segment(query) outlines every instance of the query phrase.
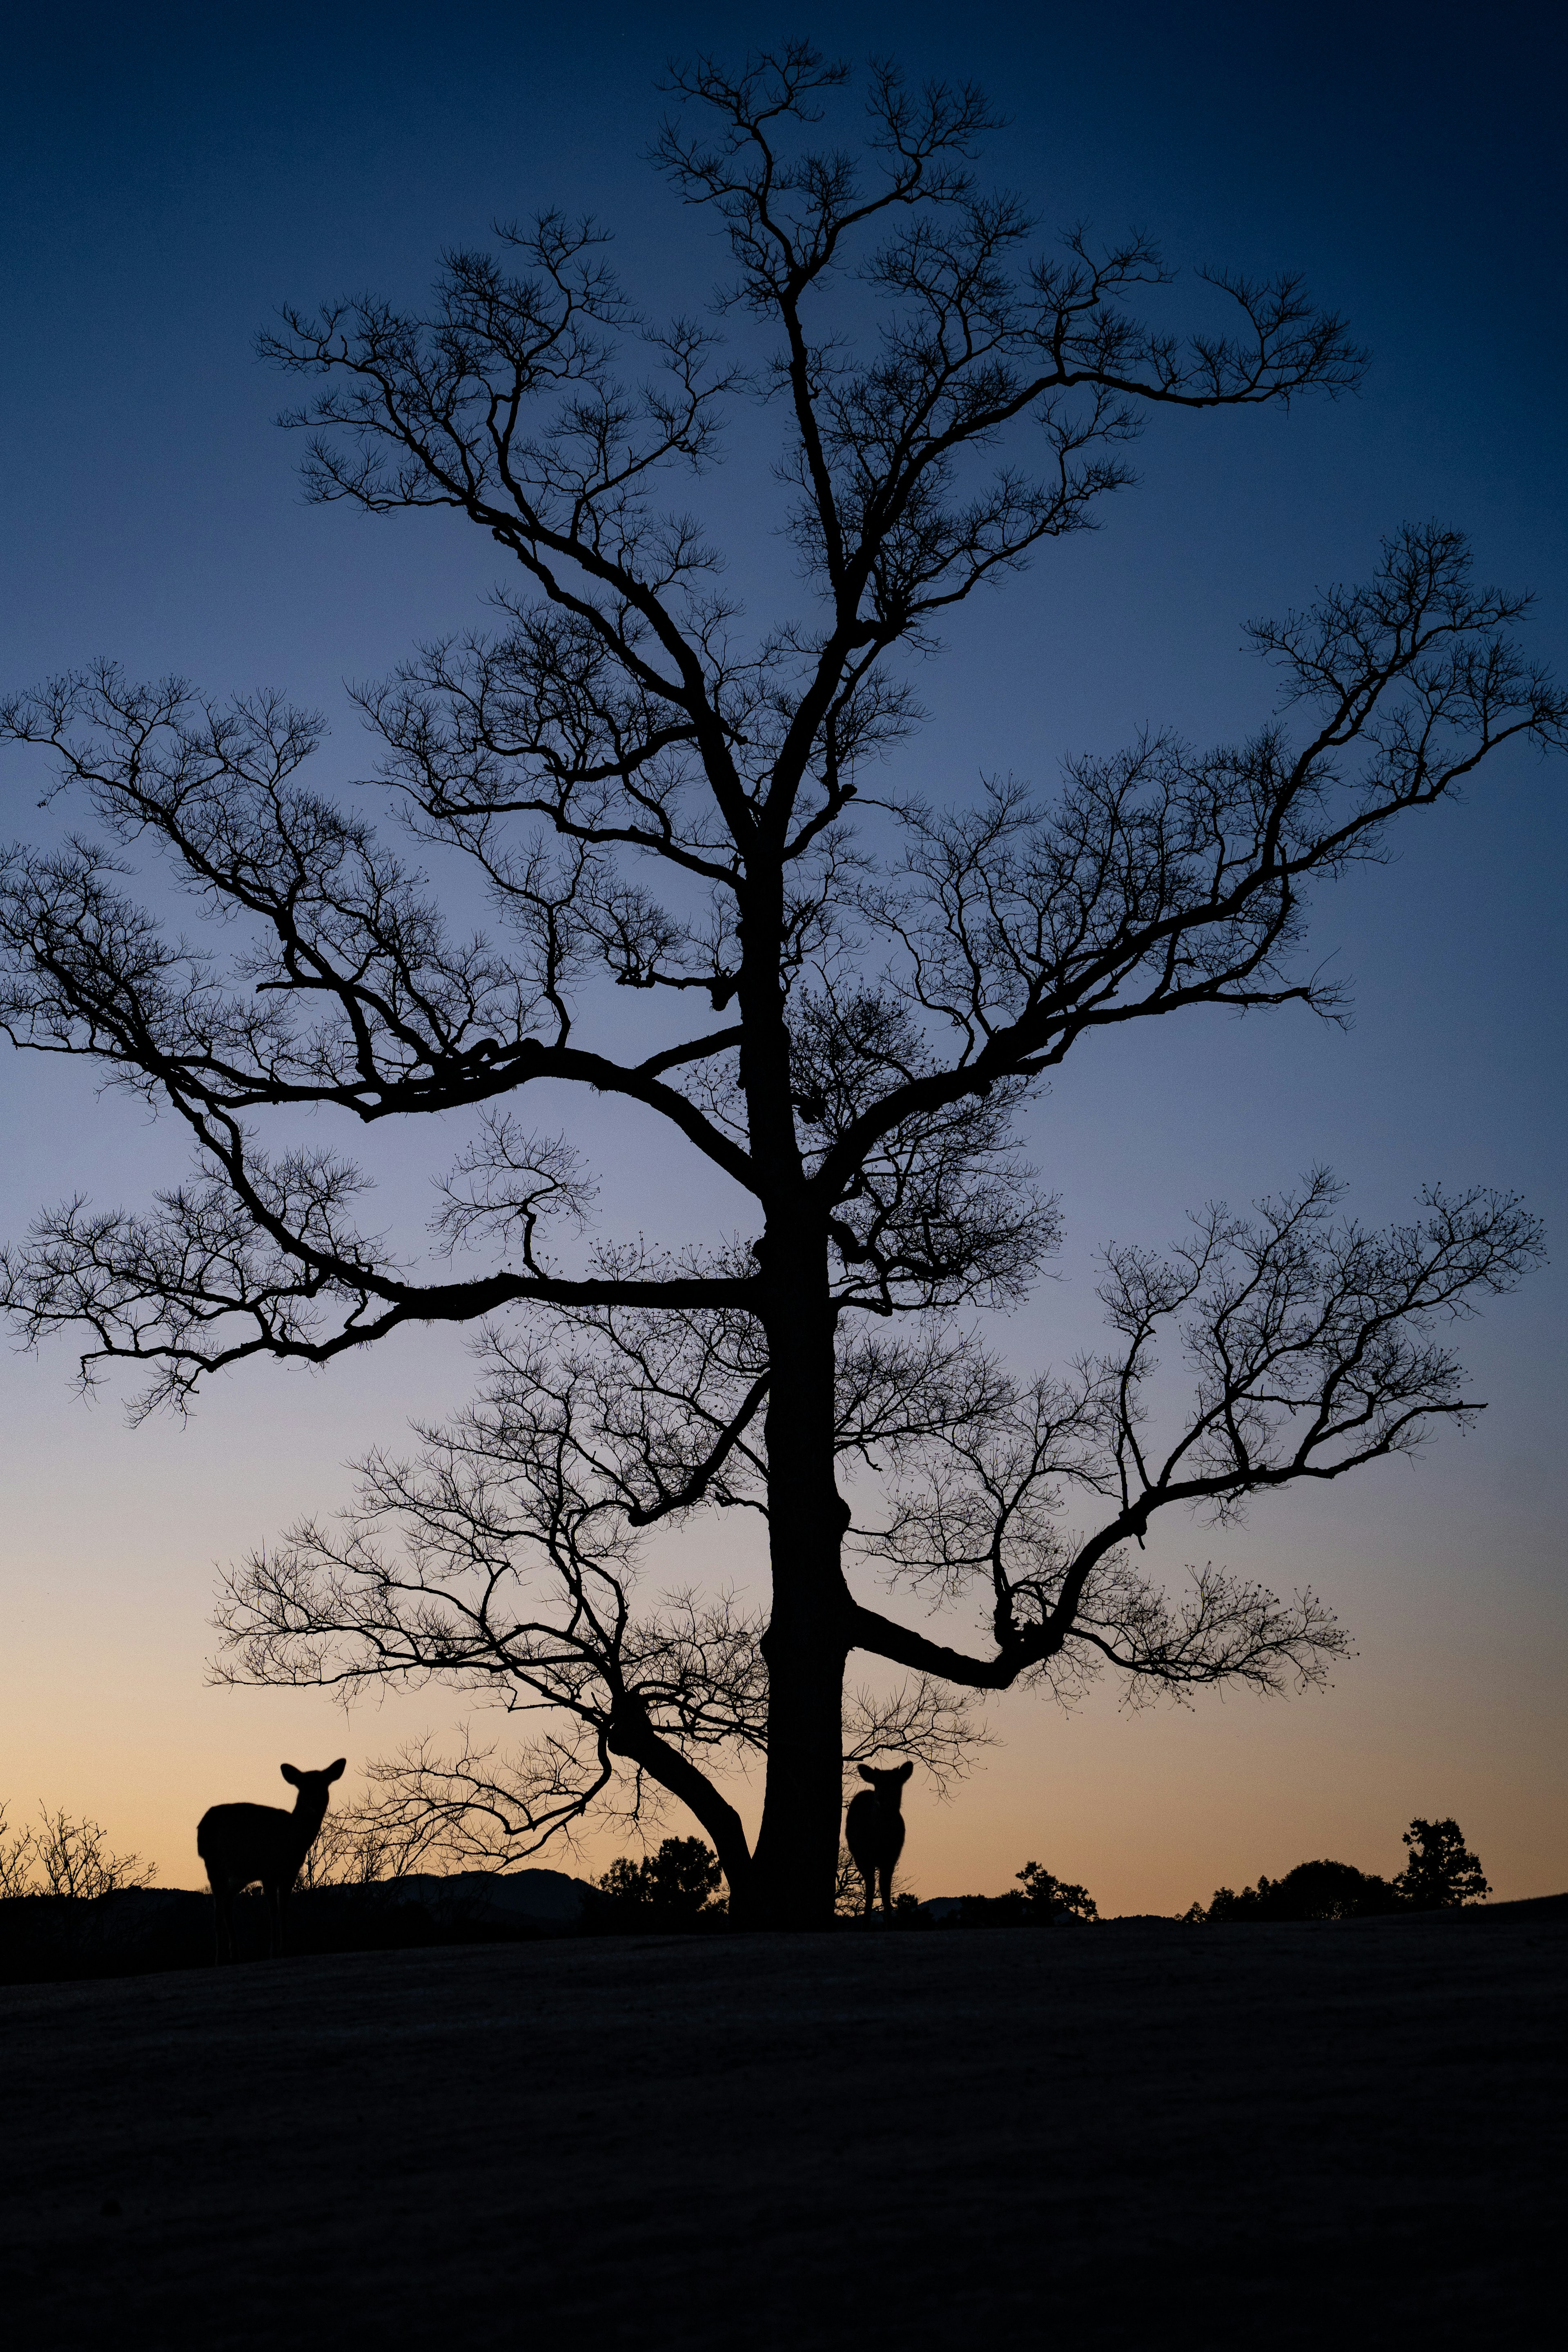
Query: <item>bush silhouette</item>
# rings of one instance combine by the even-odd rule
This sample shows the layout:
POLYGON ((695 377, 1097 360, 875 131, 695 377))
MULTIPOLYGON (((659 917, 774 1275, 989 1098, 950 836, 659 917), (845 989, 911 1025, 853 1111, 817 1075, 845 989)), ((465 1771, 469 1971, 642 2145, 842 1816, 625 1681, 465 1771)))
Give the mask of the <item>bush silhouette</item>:
POLYGON ((726 1906, 716 1896, 723 1874, 716 1855, 701 1838, 664 1839, 656 1852, 637 1862, 622 1855, 596 1883, 601 1897, 600 1915, 610 1925, 643 1927, 688 1926, 699 1918, 723 1916, 726 1906))
POLYGON ((1402 1910, 1448 1908, 1480 1900, 1491 1891, 1476 1856, 1465 1846, 1462 1831, 1452 1818, 1432 1822, 1416 1817, 1402 1838, 1410 1853, 1406 1867, 1392 1882, 1339 1861, 1320 1860, 1302 1863, 1276 1881, 1261 1874, 1256 1885, 1238 1890, 1218 1888, 1207 1908, 1196 1902, 1184 1916, 1191 1922, 1294 1922, 1375 1916, 1402 1910))
POLYGON ((1326 1859, 1304 1862, 1276 1881, 1261 1874, 1257 1885, 1236 1892, 1224 1886, 1217 1891, 1204 1916, 1215 1923, 1242 1920, 1288 1922, 1342 1919, 1378 1915, 1400 1908, 1399 1900, 1387 1880, 1343 1863, 1326 1859))

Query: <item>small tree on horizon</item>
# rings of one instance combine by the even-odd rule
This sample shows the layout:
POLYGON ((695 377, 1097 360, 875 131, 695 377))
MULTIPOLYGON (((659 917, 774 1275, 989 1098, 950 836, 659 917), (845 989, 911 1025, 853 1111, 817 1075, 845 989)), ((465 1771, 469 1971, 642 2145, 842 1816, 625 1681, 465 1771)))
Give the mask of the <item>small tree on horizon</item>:
POLYGON ((1203 1006, 1338 1008, 1301 958, 1310 887, 1383 852, 1392 820, 1436 803, 1508 740, 1561 745, 1568 703, 1510 642, 1527 599, 1475 586, 1459 535, 1433 524, 1395 533, 1375 578, 1251 632, 1296 718, 1204 751, 1163 735, 1069 765, 1054 796, 1004 783, 940 803, 899 788, 891 764, 921 719, 910 677, 951 608, 1093 520, 1144 415, 1288 403, 1354 384, 1362 355, 1292 278, 1208 274, 1191 328, 1163 323, 1164 263, 1145 238, 1040 249, 1022 205, 978 185, 973 161, 994 117, 977 92, 871 71, 864 152, 817 139, 847 72, 796 43, 727 73, 707 60, 681 74, 654 157, 679 197, 728 239, 735 357, 700 320, 649 325, 615 283, 598 227, 550 212, 446 263, 428 313, 368 299, 286 314, 265 355, 303 383, 311 493, 380 515, 434 507, 476 524, 521 572, 498 634, 442 641, 357 698, 382 749, 382 782, 419 853, 459 861, 490 895, 499 938, 459 937, 430 882, 349 807, 300 781, 322 727, 270 695, 220 704, 99 665, 10 701, 2 732, 56 751, 110 838, 7 852, 0 874, 0 1022, 20 1047, 84 1056, 189 1130, 197 1171, 143 1212, 65 1202, 0 1263, 0 1299, 29 1339, 85 1327, 84 1379, 121 1360, 152 1369, 142 1404, 184 1408, 208 1372, 258 1358, 322 1364, 411 1324, 486 1326, 489 1373, 481 1401, 408 1464, 376 1455, 347 1528, 306 1528, 235 1574, 223 1609, 228 1673, 264 1683, 448 1679, 549 1719, 521 1763, 417 1750, 388 1769, 392 1811, 527 1853, 622 1787, 685 1803, 716 1846, 740 1917, 798 1926, 831 1914, 844 1755, 869 1739, 948 1766, 964 1753, 967 1696, 1034 1683, 1064 1694, 1105 1665, 1146 1690, 1314 1682, 1345 1643, 1311 1592, 1282 1601, 1210 1565, 1171 1592, 1139 1560, 1150 1525, 1171 1509, 1234 1521, 1253 1496, 1404 1452, 1474 1409, 1433 1326, 1518 1280, 1540 1236, 1511 1197, 1428 1190, 1410 1224, 1376 1235, 1346 1220, 1326 1173, 1242 1216, 1211 1205, 1171 1253, 1107 1253, 1108 1349, 1054 1376, 1017 1377, 980 1340, 974 1316, 1019 1300, 1056 1239, 1057 1214, 1015 1152, 1015 1115, 1067 1055, 1104 1032, 1203 1006), (595 1199, 579 1145, 515 1115, 542 1089, 635 1104, 737 1187, 746 1229, 670 1253, 622 1234, 565 1258, 595 1199), (730 406, 752 399, 777 423, 788 539, 775 612, 754 624, 729 594, 700 519, 657 495, 673 470, 695 498, 730 406), (436 1241, 482 1265, 420 1266, 355 1220, 361 1171, 292 1123, 306 1109, 351 1126, 467 1113, 470 1137, 444 1177, 436 1241), (763 1514, 771 1563, 768 1605, 634 1590, 642 1532, 716 1507, 763 1514), (162 852, 213 936, 172 938, 127 891, 127 850, 162 852), (865 1597, 876 1575, 890 1588, 970 1610, 977 1639, 939 1639, 865 1597), (714 1768, 751 1756, 768 1775, 754 1847, 714 1768), (845 1722, 845 1671, 857 1654, 913 1677, 845 1722), (606 983, 662 1007, 660 1042, 628 1050, 606 983), (1191 1379, 1184 1411, 1150 1382, 1172 1344, 1191 1379), (843 1487, 858 1470, 877 1501, 855 1527, 843 1487))
POLYGON ((1083 1885, 1057 1880, 1044 1866, 1030 1860, 1016 1875, 1029 1901, 1052 1916, 1063 1912, 1086 1923, 1098 1920, 1098 1905, 1083 1885))
POLYGON ((1477 1856, 1468 1849, 1458 1823, 1451 1817, 1431 1822, 1416 1816, 1402 1837, 1409 1854, 1405 1867, 1392 1884, 1402 1902, 1419 1909, 1458 1907, 1483 1900, 1492 1892, 1477 1856))

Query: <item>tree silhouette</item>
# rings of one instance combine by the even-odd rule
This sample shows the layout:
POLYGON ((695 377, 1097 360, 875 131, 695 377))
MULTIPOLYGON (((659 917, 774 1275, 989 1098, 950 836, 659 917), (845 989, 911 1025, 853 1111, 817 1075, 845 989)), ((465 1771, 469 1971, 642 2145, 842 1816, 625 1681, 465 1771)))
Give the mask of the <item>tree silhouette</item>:
POLYGON ((616 284, 598 226, 549 212, 447 262, 426 313, 368 299, 286 314, 265 355, 301 382, 310 493, 379 514, 436 507, 476 523, 520 571, 498 635, 444 640, 361 696, 392 804, 420 853, 465 859, 493 901, 498 938, 461 938, 421 871, 301 778, 321 723, 267 695, 220 704, 100 665, 12 700, 4 731, 56 749, 109 838, 8 853, 0 879, 1 1019, 18 1045, 87 1057, 189 1129, 197 1170, 141 1213, 63 1203, 0 1266, 0 1296, 29 1339, 85 1327, 84 1378, 127 1359, 152 1373, 141 1403, 184 1406, 207 1371, 262 1356, 323 1363, 409 1324, 500 1318, 486 1399, 412 1466, 370 1465, 367 1528, 300 1539, 237 1580, 225 1618, 239 1671, 265 1680, 453 1674, 564 1720, 508 1778, 481 1757, 406 1759, 391 1798, 527 1844, 629 1774, 691 1808, 751 1919, 820 1921, 833 1902, 847 1659, 858 1651, 920 1677, 877 1732, 952 1741, 946 1694, 1073 1681, 1104 1663, 1147 1688, 1316 1677, 1342 1638, 1311 1594, 1281 1602, 1208 1567, 1173 1598, 1134 1557, 1160 1510, 1235 1516, 1252 1494, 1405 1450, 1470 1408, 1430 1324, 1518 1278, 1537 1235, 1511 1199, 1429 1192, 1415 1223, 1382 1237, 1339 1220, 1326 1176, 1244 1218, 1211 1208, 1169 1258, 1124 1247, 1107 1259, 1108 1354, 1034 1383, 1006 1374, 962 1319, 1021 1295, 1057 1228, 1013 1150, 1013 1116, 1049 1071, 1099 1033, 1203 1006, 1336 1005, 1300 957, 1310 887, 1383 852, 1392 820, 1437 801, 1503 742, 1563 740, 1565 700, 1510 644, 1525 599, 1474 586, 1459 536, 1432 525, 1396 532, 1375 579, 1252 632, 1300 719, 1206 751, 1162 735, 1070 766, 1054 798, 1004 783, 944 806, 880 782, 920 718, 910 677, 950 608, 1094 519, 1144 415, 1291 401, 1354 385, 1362 356, 1294 278, 1207 274, 1189 331, 1163 323, 1168 271, 1144 238, 1039 248, 1023 206, 978 184, 973 162, 993 116, 977 92, 872 70, 864 152, 818 137, 847 73, 796 43, 727 73, 707 60, 678 75, 655 158, 681 200, 729 240, 729 346, 692 319, 649 324, 616 284), (538 1088, 637 1105, 738 1188, 750 1232, 672 1255, 624 1235, 562 1257, 594 1202, 580 1150, 517 1115, 538 1088), (302 1108, 360 1123, 467 1113, 472 1132, 445 1179, 437 1241, 483 1265, 423 1268, 355 1220, 361 1172, 295 1127, 302 1108), (659 490, 716 462, 726 413, 749 400, 778 427, 789 548, 772 617, 742 614, 699 519, 659 490), (636 1533, 716 1505, 765 1510, 772 1566, 767 1622, 683 1601, 637 1615, 627 1594, 636 1533), (859 1597, 845 1542, 896 1586, 980 1599, 980 1646, 937 1641, 859 1597), (162 851, 214 940, 168 936, 124 887, 129 845, 162 851), (768 1777, 755 1850, 707 1766, 763 1746, 768 1777), (1155 1444, 1149 1376, 1173 1336, 1194 1375, 1192 1407, 1155 1444), (840 1476, 892 1471, 892 1509, 852 1534, 840 1476), (663 1008, 662 1042, 627 1052, 606 982, 663 1008))
POLYGON ((664 1838, 657 1849, 636 1863, 620 1856, 596 1882, 609 1913, 623 1925, 686 1925, 722 1907, 716 1900, 723 1879, 721 1864, 711 1848, 700 1838, 664 1838))
POLYGON ((1030 1861, 1016 1875, 1029 1902, 1043 1910, 1049 1917, 1061 1912, 1087 1923, 1099 1919, 1097 1904, 1082 1885, 1059 1881, 1039 1863, 1030 1861))
POLYGON ((1414 1908, 1426 1909, 1457 1907, 1484 1899, 1491 1891, 1476 1855, 1467 1849, 1459 1825, 1450 1817, 1434 1822, 1416 1817, 1402 1837, 1410 1857, 1393 1885, 1401 1899, 1414 1908))

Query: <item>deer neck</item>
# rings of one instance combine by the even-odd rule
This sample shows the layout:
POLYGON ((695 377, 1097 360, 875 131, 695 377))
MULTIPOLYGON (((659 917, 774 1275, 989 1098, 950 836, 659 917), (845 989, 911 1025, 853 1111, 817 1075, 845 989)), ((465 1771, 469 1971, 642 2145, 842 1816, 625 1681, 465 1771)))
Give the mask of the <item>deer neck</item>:
POLYGON ((290 1817, 295 1825, 295 1840, 302 1855, 313 1842, 322 1824, 328 1802, 327 1791, 302 1791, 298 1794, 290 1817))

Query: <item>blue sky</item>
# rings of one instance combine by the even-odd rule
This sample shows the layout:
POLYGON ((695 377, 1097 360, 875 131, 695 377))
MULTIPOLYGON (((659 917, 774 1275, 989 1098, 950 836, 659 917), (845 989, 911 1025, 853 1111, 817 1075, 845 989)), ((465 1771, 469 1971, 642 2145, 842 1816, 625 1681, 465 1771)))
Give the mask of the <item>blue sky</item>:
MULTIPOLYGON (((737 49, 797 26, 758 8, 568 11, 455 5, 442 9, 80 11, 16 31, 0 161, 7 213, 3 677, 22 684, 99 652, 214 689, 275 684, 333 719, 322 775, 347 783, 369 764, 341 682, 384 673, 422 635, 482 622, 495 551, 465 525, 435 517, 376 523, 303 506, 251 338, 278 303, 371 289, 415 300, 440 250, 547 201, 603 215, 625 275, 651 307, 703 301, 721 258, 643 164, 667 51, 737 49)), ((915 74, 974 75, 1010 113, 992 163, 1052 224, 1148 228, 1176 263, 1300 268, 1374 351, 1364 394, 1291 414, 1160 422, 1100 532, 1048 551, 1027 577, 961 614, 919 686, 934 715, 906 770, 931 791, 964 792, 998 768, 1048 782, 1061 755, 1166 723, 1197 739, 1241 732, 1269 708, 1269 681, 1241 649, 1239 623, 1369 569, 1384 530, 1433 514, 1471 531, 1483 573, 1538 591, 1531 649, 1568 663, 1563 438, 1563 16, 1543 9, 1132 7, 1098 19, 1068 8, 839 8, 817 37, 850 57, 894 49, 915 74)), ((1009 1703, 989 1772, 911 1842, 916 1885, 998 1884, 1031 1853, 1121 1907, 1161 1908, 1320 1850, 1389 1868, 1410 1813, 1457 1811, 1503 1892, 1538 1892, 1568 1874, 1549 1794, 1561 1760, 1563 1283, 1553 1270, 1466 1335, 1486 1420, 1427 1461, 1273 1510, 1224 1547, 1233 1563, 1333 1588, 1363 1652, 1326 1698, 1124 1720, 1098 1702, 1069 1723, 1009 1703)), ((1030 1363, 1092 1337, 1092 1248, 1110 1236, 1166 1237, 1190 1202, 1248 1198, 1327 1158, 1369 1220, 1398 1214, 1425 1179, 1516 1185, 1563 1234, 1564 772, 1519 754, 1401 838, 1396 859, 1324 899, 1313 939, 1353 982, 1357 1024, 1346 1036, 1296 1014, 1164 1025, 1085 1057, 1032 1117, 1030 1140, 1068 1216, 1064 1256, 1007 1342, 1030 1363)), ((221 1384, 192 1429, 122 1430, 112 1400, 76 1404, 64 1353, 0 1360, 7 1638, 0 1792, 89 1810, 188 1881, 184 1821, 212 1796, 266 1793, 282 1753, 338 1753, 343 1727, 307 1701, 201 1689, 212 1564, 345 1492, 342 1459, 460 1399, 469 1374, 456 1341, 423 1336, 318 1380, 280 1369, 221 1384)), ((129 1198, 172 1171, 166 1138, 72 1070, 0 1060, 3 1229, 68 1188, 129 1198)), ((606 1214, 674 1235, 734 1215, 666 1150, 603 1129, 606 1214)), ((789 561, 771 537, 764 443, 745 425, 713 507, 753 610, 763 614, 789 561)), ((39 770, 13 753, 0 766, 0 835, 33 830, 39 770)), ((377 1170, 400 1213, 419 1200, 432 1158, 413 1138, 377 1170)), ((404 1722, 397 1706, 348 1735, 362 1756, 404 1722)))

